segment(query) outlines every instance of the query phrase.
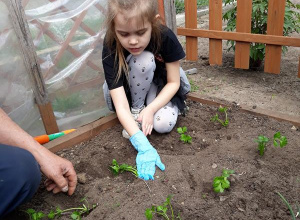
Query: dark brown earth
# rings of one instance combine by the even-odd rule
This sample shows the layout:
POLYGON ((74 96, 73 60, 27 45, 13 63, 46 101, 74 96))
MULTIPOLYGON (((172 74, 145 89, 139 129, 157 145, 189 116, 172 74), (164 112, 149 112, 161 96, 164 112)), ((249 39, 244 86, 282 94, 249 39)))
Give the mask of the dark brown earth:
MULTIPOLYGON (((109 168, 113 159, 121 163, 135 164, 136 152, 128 140, 121 137, 122 126, 118 125, 100 134, 89 141, 75 146, 58 154, 72 161, 77 172, 81 177, 75 194, 70 197, 63 194, 55 195, 47 192, 42 186, 32 201, 23 206, 8 219, 27 219, 21 211, 30 208, 46 212, 56 207, 65 208, 81 205, 80 201, 84 196, 91 204, 96 202, 100 205, 83 219, 146 219, 144 215, 145 209, 155 205, 162 204, 168 195, 173 194, 172 203, 175 213, 180 213, 181 219, 262 219, 291 219, 288 208, 275 192, 280 192, 290 203, 294 209, 297 201, 299 202, 300 178, 299 174, 300 166, 300 153, 299 149, 300 131, 295 129, 292 124, 278 121, 265 117, 259 117, 249 114, 242 113, 236 105, 232 105, 229 110, 229 126, 226 128, 209 120, 217 112, 217 108, 189 101, 190 110, 187 116, 179 118, 177 127, 187 126, 189 134, 192 138, 192 144, 185 144, 179 140, 180 135, 174 130, 169 134, 153 134, 148 138, 158 151, 167 169, 163 172, 157 169, 154 181, 147 181, 149 189, 143 181, 128 173, 124 173, 116 177, 113 176, 109 168), (265 155, 261 157, 258 153, 254 139, 261 134, 271 138, 278 130, 288 138, 288 145, 284 148, 275 148, 269 142, 265 155), (232 177, 230 189, 222 194, 215 193, 212 188, 213 177, 221 175, 223 169, 231 169, 236 171, 232 177)), ((67 216, 61 219, 69 219, 67 216)))

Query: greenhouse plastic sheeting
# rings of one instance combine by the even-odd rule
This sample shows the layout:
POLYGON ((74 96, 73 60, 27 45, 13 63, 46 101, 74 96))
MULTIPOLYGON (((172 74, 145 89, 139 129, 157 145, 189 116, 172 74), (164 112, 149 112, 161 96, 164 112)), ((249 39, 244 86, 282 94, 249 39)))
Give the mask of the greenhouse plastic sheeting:
MULTIPOLYGON (((101 58, 103 41, 105 33, 104 24, 107 1, 97 0, 31 0, 23 2, 26 17, 48 94, 60 130, 75 128, 99 119, 109 113, 103 98, 102 87, 104 80, 101 58)), ((2 4, 1 9, 0 44, 1 54, 0 61, 1 65, 0 100, 1 107, 9 114, 11 118, 32 135, 38 135, 44 133, 39 113, 34 102, 34 97, 29 77, 22 62, 22 59, 16 36, 8 18, 8 12, 3 10, 2 4)))
POLYGON ((0 77, 0 107, 18 124, 27 131, 34 131, 30 128, 34 127, 40 131, 40 133, 44 133, 44 128, 40 118, 39 110, 38 109, 34 102, 34 97, 29 76, 26 71, 26 69, 22 61, 21 49, 19 45, 18 40, 9 17, 9 13, 5 4, 0 1, 0 77))

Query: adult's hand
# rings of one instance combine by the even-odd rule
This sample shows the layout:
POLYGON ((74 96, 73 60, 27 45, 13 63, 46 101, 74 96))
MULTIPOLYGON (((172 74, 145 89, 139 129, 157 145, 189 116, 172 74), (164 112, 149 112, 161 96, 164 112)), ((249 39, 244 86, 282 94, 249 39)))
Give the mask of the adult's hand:
POLYGON ((74 193, 77 183, 77 178, 76 173, 71 162, 54 154, 50 152, 49 152, 46 157, 43 158, 38 160, 39 163, 41 168, 42 173, 47 177, 47 179, 44 184, 45 184, 46 188, 48 191, 52 191, 53 193, 64 192, 68 192, 68 195, 72 195, 74 193))

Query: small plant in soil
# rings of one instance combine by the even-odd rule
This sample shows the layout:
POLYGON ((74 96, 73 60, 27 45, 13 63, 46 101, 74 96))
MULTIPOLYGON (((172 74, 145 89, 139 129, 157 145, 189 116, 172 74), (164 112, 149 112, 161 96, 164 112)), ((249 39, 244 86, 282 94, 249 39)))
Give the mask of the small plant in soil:
MULTIPOLYGON (((263 156, 265 152, 268 141, 269 143, 269 138, 265 136, 261 135, 259 135, 257 139, 253 140, 258 143, 258 150, 260 155, 263 156)), ((283 137, 280 132, 276 132, 273 137, 273 145, 276 147, 280 146, 282 148, 287 145, 287 139, 284 135, 283 137)))
POLYGON ((267 136, 259 135, 257 139, 254 140, 258 143, 258 147, 259 153, 262 157, 263 156, 266 148, 266 146, 269 141, 270 140, 266 137, 267 136))
POLYGON ((123 164, 119 165, 117 161, 114 159, 113 159, 112 163, 112 167, 111 165, 110 167, 114 175, 119 175, 119 174, 124 172, 125 171, 131 172, 134 176, 138 177, 138 173, 136 168, 132 166, 127 164, 123 164))
POLYGON ((147 208, 145 212, 145 217, 146 215, 147 220, 152 220, 154 215, 156 214, 163 217, 166 220, 173 220, 177 219, 181 220, 180 214, 178 214, 175 218, 174 212, 172 207, 171 202, 172 195, 168 195, 165 202, 161 205, 156 206, 152 206, 152 208, 147 208), (168 209, 169 211, 170 214, 168 214, 168 209))
POLYGON ((45 218, 43 217, 48 217, 48 219, 53 219, 58 218, 63 215, 66 214, 71 214, 70 217, 70 219, 75 220, 81 220, 81 217, 85 214, 89 214, 90 210, 91 211, 99 205, 97 204, 93 204, 92 207, 90 207, 88 202, 85 197, 79 201, 84 203, 82 205, 81 207, 77 207, 65 209, 63 210, 57 207, 56 210, 51 210, 48 215, 47 215, 40 211, 36 211, 33 209, 28 209, 27 208, 26 213, 29 214, 31 220, 39 220, 45 218))
POLYGON ((189 135, 185 134, 187 131, 187 127, 185 126, 183 127, 179 127, 178 126, 177 131, 180 135, 180 140, 184 142, 185 143, 190 143, 188 144, 192 143, 192 137, 189 135))
POLYGON ((299 215, 300 211, 300 207, 298 203, 297 203, 296 207, 297 205, 297 210, 298 210, 296 214, 294 212, 292 207, 289 202, 285 199, 283 195, 278 192, 277 193, 280 197, 281 199, 288 208, 292 217, 292 220, 296 220, 296 217, 299 215))
POLYGON ((228 109, 225 107, 220 106, 218 109, 219 112, 223 114, 224 114, 225 120, 220 119, 218 114, 217 112, 215 116, 211 118, 211 121, 215 122, 219 122, 222 126, 227 127, 229 123, 227 112, 228 109))
POLYGON ((219 193, 223 193, 225 189, 230 188, 230 180, 229 182, 228 177, 234 173, 234 170, 224 169, 223 170, 222 176, 218 176, 214 178, 213 183, 213 188, 215 192, 219 193))

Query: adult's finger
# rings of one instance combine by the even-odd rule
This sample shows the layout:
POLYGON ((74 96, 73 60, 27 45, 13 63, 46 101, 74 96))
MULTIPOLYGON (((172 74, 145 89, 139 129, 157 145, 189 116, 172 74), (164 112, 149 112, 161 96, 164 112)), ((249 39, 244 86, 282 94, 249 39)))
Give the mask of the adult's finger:
POLYGON ((63 175, 67 178, 68 182, 68 195, 72 195, 74 192, 76 188, 77 182, 77 176, 75 171, 73 167, 73 166, 63 175))

